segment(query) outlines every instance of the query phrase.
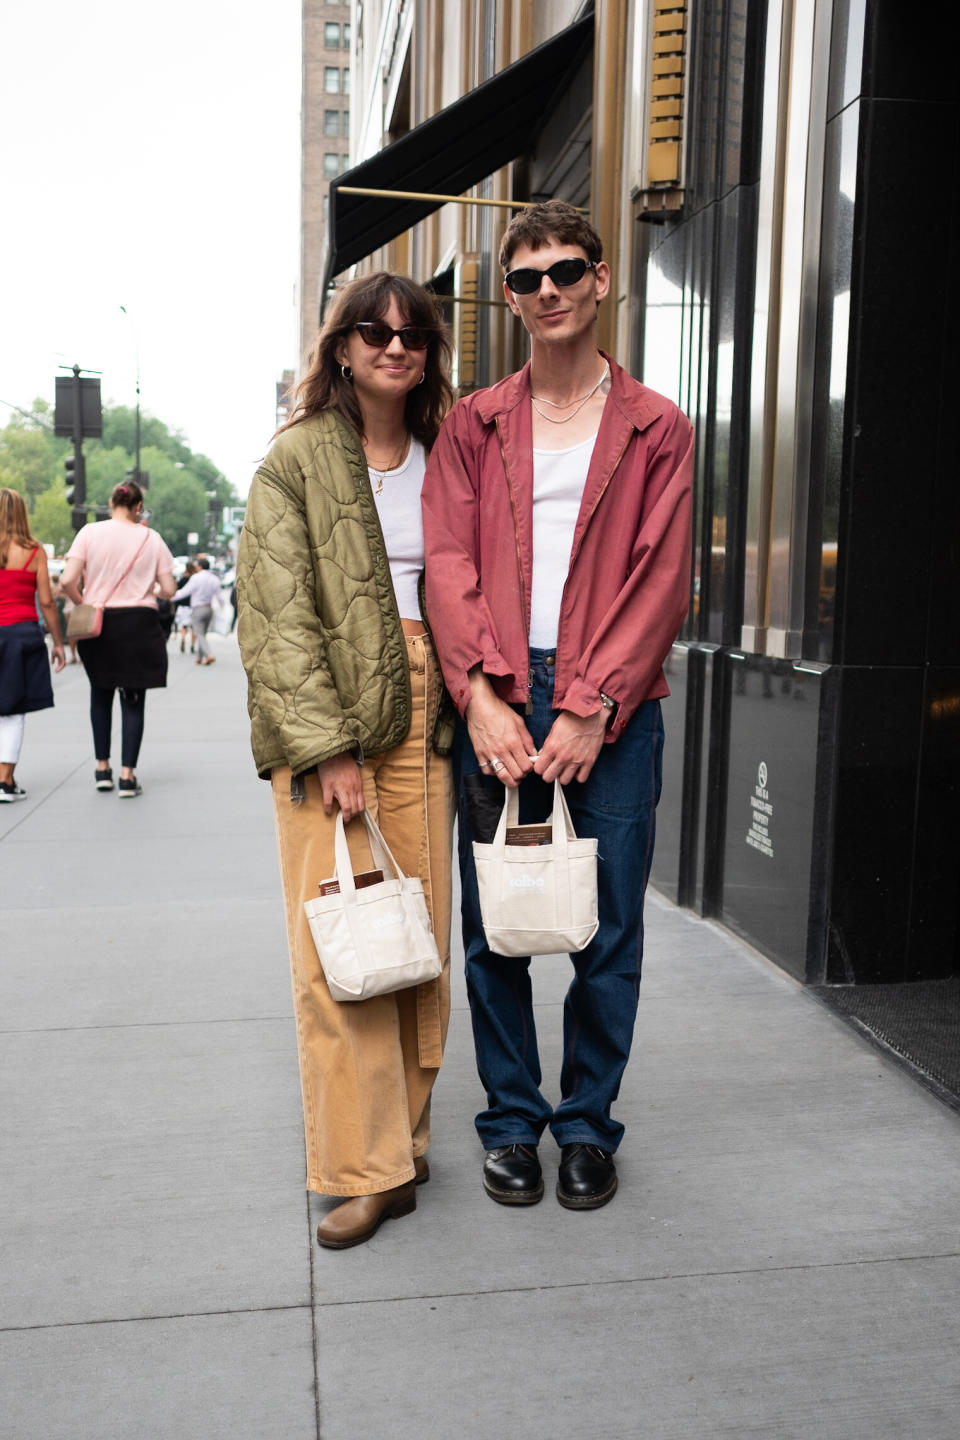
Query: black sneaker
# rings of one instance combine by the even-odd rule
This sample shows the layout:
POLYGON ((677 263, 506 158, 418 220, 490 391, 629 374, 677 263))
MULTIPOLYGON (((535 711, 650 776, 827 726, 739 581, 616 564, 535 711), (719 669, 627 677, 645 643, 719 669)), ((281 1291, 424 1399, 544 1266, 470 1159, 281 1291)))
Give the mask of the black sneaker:
POLYGON ((98 791, 112 791, 114 787, 113 773, 111 768, 103 769, 98 768, 95 772, 96 787, 98 791))
POLYGON ((14 782, 0 782, 0 803, 11 803, 26 797, 26 792, 14 782))
POLYGON ((126 779, 121 777, 118 782, 118 786, 119 798, 133 798, 142 794, 142 788, 136 778, 126 779))

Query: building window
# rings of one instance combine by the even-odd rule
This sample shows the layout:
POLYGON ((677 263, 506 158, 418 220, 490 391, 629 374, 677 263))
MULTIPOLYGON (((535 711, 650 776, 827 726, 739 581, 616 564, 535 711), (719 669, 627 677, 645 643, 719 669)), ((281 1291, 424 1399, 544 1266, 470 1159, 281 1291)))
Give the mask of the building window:
POLYGON ((324 24, 324 46, 328 49, 336 49, 340 48, 340 40, 341 32, 339 23, 334 22, 332 23, 328 22, 324 24))
POLYGON ((338 136, 340 133, 340 112, 336 110, 330 110, 328 109, 324 111, 324 134, 327 136, 338 136))
POLYGON ((340 87, 340 71, 338 67, 334 66, 324 66, 324 89, 326 93, 339 93, 340 87))
POLYGON ((342 93, 346 94, 350 94, 350 72, 349 68, 344 68, 342 72, 342 77, 343 81, 342 86, 342 93))
POLYGON ((334 178, 338 175, 340 167, 340 156, 334 152, 326 152, 324 155, 323 169, 325 178, 334 178))
POLYGON ((350 130, 350 111, 348 109, 341 111, 341 133, 344 137, 349 138, 350 130))
POLYGON ((348 22, 343 25, 343 48, 349 49, 351 36, 351 26, 348 22))

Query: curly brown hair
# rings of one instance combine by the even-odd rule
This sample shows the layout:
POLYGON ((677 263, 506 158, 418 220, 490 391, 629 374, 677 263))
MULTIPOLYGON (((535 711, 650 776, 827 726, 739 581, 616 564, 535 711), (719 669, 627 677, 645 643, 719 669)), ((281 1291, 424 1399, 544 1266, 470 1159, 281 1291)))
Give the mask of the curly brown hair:
POLYGON ((430 330, 423 383, 414 387, 406 396, 405 421, 411 435, 430 451, 454 396, 448 377, 452 351, 449 332, 436 298, 424 287, 405 276, 382 271, 350 281, 338 291, 310 356, 308 370, 296 389, 293 408, 287 421, 278 429, 277 434, 325 410, 336 409, 363 435, 362 413, 351 381, 344 377, 335 353, 338 343, 358 322, 383 319, 393 297, 407 324, 430 330))
POLYGON ((532 249, 542 248, 551 241, 578 246, 584 250, 587 259, 595 263, 602 259, 602 240, 595 228, 576 207, 563 200, 553 199, 528 206, 514 216, 503 235, 499 252, 499 262, 505 272, 509 269, 512 258, 517 249, 525 245, 532 249))

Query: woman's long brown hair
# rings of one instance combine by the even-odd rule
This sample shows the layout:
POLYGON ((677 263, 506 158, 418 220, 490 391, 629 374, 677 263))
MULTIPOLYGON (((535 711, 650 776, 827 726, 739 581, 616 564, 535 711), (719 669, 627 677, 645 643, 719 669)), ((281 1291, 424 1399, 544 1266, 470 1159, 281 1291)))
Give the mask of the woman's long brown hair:
POLYGON ((423 380, 406 397, 405 422, 412 436, 430 450, 454 397, 448 376, 452 351, 449 333, 434 295, 406 276, 380 272, 351 281, 338 291, 312 351, 307 373, 296 388, 294 405, 289 419, 276 431, 277 435, 326 409, 336 409, 363 435, 362 413, 351 381, 343 376, 335 354, 338 343, 358 322, 381 320, 387 311, 391 297, 395 298, 405 323, 431 331, 423 380))
POLYGON ((31 533, 25 501, 19 493, 3 486, 0 490, 0 568, 6 568, 9 549, 13 542, 27 549, 35 547, 38 543, 31 533))

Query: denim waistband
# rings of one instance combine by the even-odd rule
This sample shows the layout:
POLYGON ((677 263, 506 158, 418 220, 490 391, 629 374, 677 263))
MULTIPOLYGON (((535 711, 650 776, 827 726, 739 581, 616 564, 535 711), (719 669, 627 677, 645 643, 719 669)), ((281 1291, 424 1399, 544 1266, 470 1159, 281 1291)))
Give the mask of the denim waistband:
POLYGON ((531 668, 539 664, 543 664, 554 665, 556 660, 556 647, 552 647, 548 649, 533 647, 529 647, 529 660, 531 668))

